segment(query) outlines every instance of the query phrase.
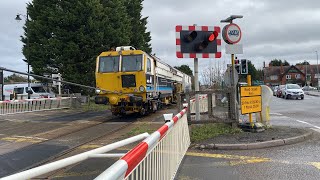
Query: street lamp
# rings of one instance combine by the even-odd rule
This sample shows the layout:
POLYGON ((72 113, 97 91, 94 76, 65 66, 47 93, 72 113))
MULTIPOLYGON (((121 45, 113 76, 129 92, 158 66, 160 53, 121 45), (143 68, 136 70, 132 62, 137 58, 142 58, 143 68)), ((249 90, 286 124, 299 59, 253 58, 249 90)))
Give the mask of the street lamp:
MULTIPOLYGON (((28 95, 28 99, 30 99, 30 89, 31 91, 30 84, 30 69, 29 64, 30 66, 29 60, 30 62, 30 58, 29 51, 30 53, 29 44, 29 29, 28 27, 26 28, 27 32, 26 31, 27 39, 27 43, 26 45, 28 50, 27 53, 27 59, 22 59, 27 63, 28 69, 27 67, 28 79, 28 92, 27 90, 28 95)), ((21 14, 17 14, 15 20, 20 21, 22 20, 21 17, 22 16, 26 19, 27 23, 30 22, 29 17, 28 9, 26 15, 21 14)))

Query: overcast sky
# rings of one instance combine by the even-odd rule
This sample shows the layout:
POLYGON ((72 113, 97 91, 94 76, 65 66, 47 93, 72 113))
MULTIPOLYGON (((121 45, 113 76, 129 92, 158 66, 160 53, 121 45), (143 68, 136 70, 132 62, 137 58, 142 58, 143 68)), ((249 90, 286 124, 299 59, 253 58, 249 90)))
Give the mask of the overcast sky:
MULTIPOLYGON (((291 65, 306 60, 313 64, 317 63, 316 51, 320 51, 320 38, 319 34, 320 26, 320 1, 316 0, 236 0, 221 0, 217 1, 207 0, 145 0, 143 12, 143 16, 148 16, 148 30, 151 31, 153 52, 162 60, 173 66, 188 64, 193 70, 193 59, 177 59, 175 53, 175 25, 191 25, 195 24, 199 25, 218 26, 222 28, 225 24, 220 23, 220 19, 224 19, 233 14, 238 15, 243 15, 243 18, 235 20, 234 23, 238 24, 242 30, 242 39, 240 42, 244 48, 244 54, 238 55, 239 59, 244 58, 251 60, 257 68, 261 68, 264 61, 268 62, 275 58, 287 60, 291 65)), ((22 44, 19 36, 23 34, 23 28, 24 21, 18 22, 14 20, 17 13, 25 14, 27 0, 0 0, 0 66, 19 71, 26 71, 27 66, 22 60, 24 57, 21 52, 22 44)), ((230 55, 225 54, 224 47, 226 43, 222 42, 222 59, 199 59, 200 72, 211 64, 224 61, 229 63, 230 59, 230 55)))

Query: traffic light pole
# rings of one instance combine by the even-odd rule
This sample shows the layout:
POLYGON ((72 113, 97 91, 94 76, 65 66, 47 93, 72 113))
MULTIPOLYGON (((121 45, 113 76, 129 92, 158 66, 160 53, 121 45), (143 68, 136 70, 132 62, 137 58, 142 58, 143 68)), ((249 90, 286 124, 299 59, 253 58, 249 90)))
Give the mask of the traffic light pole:
POLYGON ((235 76, 235 67, 234 54, 231 54, 231 66, 232 64, 231 73, 232 74, 231 81, 232 92, 231 95, 232 111, 231 113, 233 114, 232 119, 235 119, 237 122, 239 118, 238 115, 238 109, 236 97, 237 90, 236 89, 237 85, 236 87, 235 76))
POLYGON ((196 91, 195 98, 195 104, 196 121, 199 121, 200 119, 200 111, 199 98, 199 94, 197 92, 199 91, 199 87, 198 72, 198 58, 194 58, 194 69, 195 77, 194 75, 195 83, 195 93, 196 91))

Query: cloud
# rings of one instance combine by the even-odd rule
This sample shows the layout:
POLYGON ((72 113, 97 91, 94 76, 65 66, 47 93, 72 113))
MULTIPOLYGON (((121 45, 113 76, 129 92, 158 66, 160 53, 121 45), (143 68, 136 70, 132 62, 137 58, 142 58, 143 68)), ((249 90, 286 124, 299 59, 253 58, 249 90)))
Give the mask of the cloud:
MULTIPOLYGON (((177 59, 175 53, 175 25, 203 25, 218 26, 222 27, 227 24, 220 23, 220 19, 224 19, 233 14, 238 14, 243 15, 243 19, 238 19, 234 21, 241 27, 243 34, 241 42, 244 48, 244 54, 237 56, 240 58, 245 58, 251 60, 256 67, 262 67, 264 61, 269 61, 275 58, 285 59, 292 64, 306 60, 314 64, 316 63, 316 56, 315 51, 320 49, 320 37, 318 33, 320 26, 320 1, 314 0, 303 1, 297 0, 262 0, 258 1, 254 0, 221 0, 217 1, 207 0, 200 0, 196 1, 192 0, 163 0, 159 1, 151 0, 145 0, 143 3, 143 16, 148 16, 148 29, 151 33, 152 39, 151 43, 154 52, 161 59, 171 65, 176 66, 187 64, 193 69, 193 59, 177 59)), ((2 28, 0 30, 0 58, 1 66, 10 67, 20 71, 26 71, 26 66, 22 60, 23 56, 21 52, 22 44, 19 39, 23 32, 22 27, 24 23, 15 21, 14 18, 17 13, 25 13, 27 0, 20 1, 2 0, 0 4, 2 8, 0 12, 0 23, 2 28)), ((225 54, 224 49, 225 44, 223 41, 222 48, 222 59, 211 59, 211 62, 230 62, 230 55, 225 54)), ((199 59, 199 71, 209 66, 210 59, 199 59)))

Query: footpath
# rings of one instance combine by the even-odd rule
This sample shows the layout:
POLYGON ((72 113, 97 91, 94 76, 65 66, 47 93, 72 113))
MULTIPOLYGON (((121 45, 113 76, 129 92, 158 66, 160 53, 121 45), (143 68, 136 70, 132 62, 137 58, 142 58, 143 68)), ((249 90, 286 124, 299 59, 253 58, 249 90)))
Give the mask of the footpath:
POLYGON ((318 91, 305 91, 305 94, 308 95, 313 96, 320 97, 320 92, 318 91))
POLYGON ((272 147, 286 145, 301 142, 311 137, 312 131, 307 129, 287 127, 283 126, 275 126, 268 128, 262 132, 252 133, 254 132, 243 132, 235 134, 220 135, 216 137, 192 144, 191 149, 196 150, 212 149, 215 150, 240 150, 255 149, 272 147))

